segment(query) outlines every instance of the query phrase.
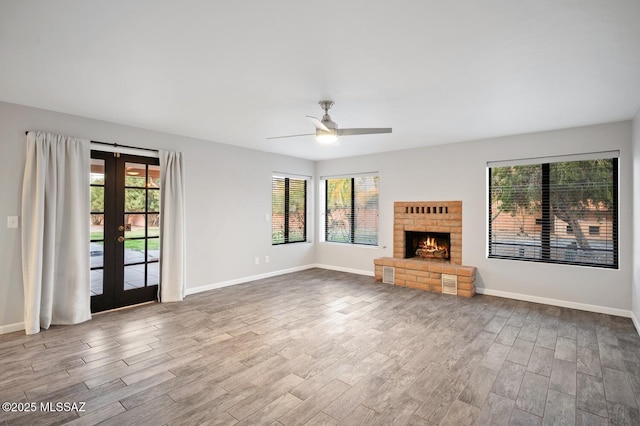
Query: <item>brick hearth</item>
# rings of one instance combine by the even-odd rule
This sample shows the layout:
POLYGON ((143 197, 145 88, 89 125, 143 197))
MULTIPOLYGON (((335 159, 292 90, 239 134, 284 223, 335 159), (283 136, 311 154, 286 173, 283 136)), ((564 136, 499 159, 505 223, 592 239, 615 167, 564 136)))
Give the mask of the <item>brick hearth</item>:
POLYGON ((457 295, 471 297, 475 294, 475 287, 476 267, 462 265, 462 201, 421 201, 417 202, 394 202, 394 257, 374 259, 375 275, 376 281, 382 281, 383 275, 383 266, 395 267, 395 285, 403 286, 436 292, 442 292, 441 280, 443 274, 457 275, 457 295), (450 233, 450 260, 405 259, 405 231, 450 233))

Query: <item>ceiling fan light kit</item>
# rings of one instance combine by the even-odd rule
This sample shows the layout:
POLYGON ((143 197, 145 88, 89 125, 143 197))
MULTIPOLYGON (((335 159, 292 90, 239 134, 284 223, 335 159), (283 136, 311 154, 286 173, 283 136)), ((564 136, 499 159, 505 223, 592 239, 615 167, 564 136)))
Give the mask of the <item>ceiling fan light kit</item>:
POLYGON ((318 143, 325 144, 331 144, 337 141, 338 137, 336 133, 330 132, 325 132, 318 130, 316 132, 316 140, 318 143))
MULTIPOLYGON (((369 134, 392 133, 392 128, 357 128, 339 129, 337 124, 331 118, 328 112, 330 108, 334 105, 334 102, 329 100, 323 100, 318 103, 324 111, 324 114, 321 120, 311 116, 306 117, 313 123, 316 128, 316 142, 323 144, 330 144, 336 142, 339 136, 360 135, 369 134)), ((302 136, 307 136, 305 135, 289 135, 287 136, 271 137, 266 139, 275 139, 302 136)))

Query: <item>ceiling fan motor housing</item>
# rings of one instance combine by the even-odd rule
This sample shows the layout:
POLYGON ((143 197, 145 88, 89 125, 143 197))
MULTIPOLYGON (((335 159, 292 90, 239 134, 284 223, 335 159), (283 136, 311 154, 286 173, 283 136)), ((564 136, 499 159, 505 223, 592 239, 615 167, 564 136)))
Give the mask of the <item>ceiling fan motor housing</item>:
POLYGON ((321 121, 325 126, 331 130, 337 130, 338 127, 336 123, 332 121, 330 117, 328 115, 324 115, 321 121))
POLYGON ((334 105, 333 101, 324 100, 319 102, 319 104, 324 111, 325 113, 321 121, 326 127, 332 130, 337 130, 338 128, 337 124, 331 120, 331 118, 328 113, 328 110, 334 105))

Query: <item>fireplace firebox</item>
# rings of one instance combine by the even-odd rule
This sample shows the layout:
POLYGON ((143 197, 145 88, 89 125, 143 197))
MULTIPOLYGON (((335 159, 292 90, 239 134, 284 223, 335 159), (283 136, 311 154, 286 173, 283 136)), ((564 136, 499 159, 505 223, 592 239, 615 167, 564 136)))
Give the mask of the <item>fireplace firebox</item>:
POLYGON ((450 260, 450 233, 431 232, 405 231, 405 258, 430 259, 435 259, 450 260))

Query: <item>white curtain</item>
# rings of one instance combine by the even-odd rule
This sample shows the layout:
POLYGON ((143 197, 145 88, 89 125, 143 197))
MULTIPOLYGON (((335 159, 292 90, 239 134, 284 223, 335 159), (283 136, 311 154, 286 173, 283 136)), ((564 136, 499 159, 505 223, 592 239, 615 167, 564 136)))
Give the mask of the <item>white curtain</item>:
POLYGON ((159 150, 161 174, 160 195, 160 282, 159 297, 161 302, 173 302, 183 300, 186 280, 185 231, 184 186, 184 170, 182 153, 176 152, 159 150))
POLYGON ((89 256, 90 170, 90 141, 42 132, 30 131, 27 136, 27 155, 23 182, 22 201, 22 264, 25 305, 24 310, 26 334, 38 333, 41 328, 47 329, 52 324, 76 324, 90 319, 90 260, 89 256))

